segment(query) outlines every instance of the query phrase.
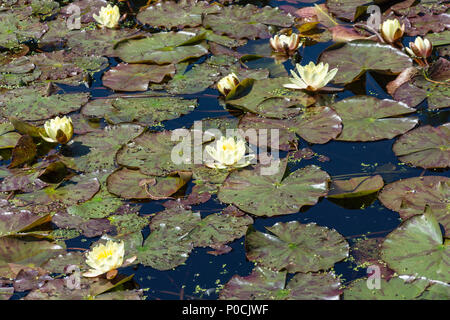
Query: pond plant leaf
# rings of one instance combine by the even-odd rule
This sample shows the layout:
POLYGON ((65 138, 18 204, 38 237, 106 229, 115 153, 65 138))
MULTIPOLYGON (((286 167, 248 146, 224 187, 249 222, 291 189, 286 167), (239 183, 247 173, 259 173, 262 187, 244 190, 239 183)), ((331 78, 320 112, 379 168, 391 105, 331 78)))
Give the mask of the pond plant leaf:
POLYGON ((355 40, 344 44, 330 47, 319 56, 319 62, 328 63, 330 69, 338 68, 338 71, 333 80, 334 83, 343 84, 349 83, 360 78, 366 71, 374 71, 385 74, 398 74, 405 69, 412 66, 412 60, 407 54, 387 44, 381 44, 373 41, 365 40, 355 40))
POLYGON ((414 166, 422 167, 427 169, 432 168, 446 168, 450 166, 450 123, 447 123, 437 127, 428 126, 430 125, 420 127, 401 136, 393 145, 393 150, 400 161, 410 164, 414 166))
POLYGON ((450 266, 450 244, 447 239, 445 241, 438 222, 434 216, 430 207, 427 207, 424 214, 414 216, 405 221, 395 230, 388 235, 382 245, 382 258, 388 265, 392 269, 400 274, 417 276, 448 283, 450 279, 448 271, 450 266))
POLYGON ((253 270, 251 274, 245 277, 235 275, 228 281, 220 292, 219 299, 222 300, 338 300, 341 293, 340 288, 340 281, 332 272, 328 273, 298 273, 286 284, 287 271, 279 272, 257 266, 253 270))
POLYGON ((129 123, 133 122, 150 126, 158 124, 160 122, 177 118, 194 110, 198 105, 197 100, 191 99, 184 99, 177 97, 152 97, 148 98, 119 98, 107 101, 101 100, 94 100, 85 105, 81 111, 83 115, 89 118, 98 119, 105 118, 110 124, 129 123))
POLYGON ((380 288, 368 289, 368 280, 364 278, 353 281, 343 292, 343 299, 346 300, 413 300, 418 298, 425 290, 429 283, 427 280, 419 279, 412 281, 406 281, 403 279, 398 277, 394 277, 389 280, 384 279, 380 279, 380 288))
POLYGON ((20 120, 33 121, 48 119, 57 115, 66 114, 77 110, 88 101, 89 93, 58 94, 46 96, 36 88, 26 87, 28 88, 16 89, 8 92, 0 97, 1 114, 6 117, 15 117, 20 120))
POLYGON ((314 223, 306 224, 301 224, 297 221, 293 221, 286 223, 277 223, 271 227, 265 227, 272 234, 267 234, 250 229, 247 234, 245 240, 246 255, 249 260, 255 262, 259 265, 277 271, 286 270, 290 273, 301 272, 316 272, 322 270, 327 270, 335 265, 334 264, 348 257, 349 251, 349 246, 344 237, 334 230, 318 226, 314 223))
POLYGON ((162 27, 168 29, 177 28, 194 27, 202 25, 202 15, 213 14, 220 12, 221 7, 214 3, 210 4, 206 1, 188 0, 184 0, 179 2, 174 2, 168 1, 154 4, 148 7, 137 15, 137 20, 142 23, 157 27, 162 27))
POLYGON ((145 130, 141 126, 133 124, 120 124, 113 126, 109 126, 100 131, 90 132, 86 134, 78 136, 73 139, 71 144, 65 147, 63 160, 67 166, 85 172, 93 172, 99 170, 112 170, 116 168, 114 160, 115 153, 126 143, 141 134, 145 130))
POLYGON ((416 111, 405 104, 387 99, 378 99, 374 97, 366 96, 355 96, 341 100, 331 106, 334 108, 343 121, 343 128, 341 133, 336 140, 349 141, 374 141, 384 139, 390 139, 396 136, 404 133, 410 130, 416 126, 418 122, 418 118, 412 117, 399 117, 416 111))
POLYGON ((422 177, 417 177, 399 180, 385 186, 378 197, 382 204, 388 208, 399 213, 401 218, 405 220, 411 217, 422 213, 426 205, 430 207, 436 219, 443 225, 446 230, 450 230, 450 217, 448 204, 448 200, 450 193, 450 179, 443 176, 426 176, 422 177))
POLYGON ((287 14, 277 8, 272 8, 268 6, 260 8, 252 4, 248 4, 245 6, 238 6, 238 5, 223 7, 220 12, 206 15, 203 21, 203 26, 212 29, 215 33, 228 36, 232 38, 243 39, 269 38, 270 34, 268 28, 269 25, 273 25, 286 28, 292 26, 294 18, 289 14, 287 14))
POLYGON ((384 185, 383 179, 379 174, 374 176, 366 176, 348 179, 349 180, 332 180, 330 185, 330 189, 328 193, 327 198, 343 199, 344 198, 352 198, 364 196, 374 193, 381 189, 384 185))
POLYGON ((160 65, 131 64, 121 63, 111 69, 104 74, 102 79, 105 86, 116 91, 147 91, 148 89, 149 82, 157 83, 161 83, 165 77, 172 77, 175 73, 175 68, 173 64, 158 66, 160 65))
POLYGON ((329 175, 316 166, 312 165, 299 169, 291 173, 284 178, 286 165, 287 160, 282 160, 277 173, 269 175, 263 175, 257 170, 245 169, 231 173, 219 189, 218 198, 221 202, 232 204, 244 211, 259 216, 274 216, 298 212, 302 206, 316 204, 319 198, 327 194, 328 188, 329 175))
POLYGON ((118 56, 124 61, 130 63, 150 63, 159 64, 178 63, 193 58, 197 58, 209 53, 204 40, 205 34, 198 34, 182 31, 180 32, 162 32, 154 34, 150 37, 125 39, 115 44, 114 55, 118 56))

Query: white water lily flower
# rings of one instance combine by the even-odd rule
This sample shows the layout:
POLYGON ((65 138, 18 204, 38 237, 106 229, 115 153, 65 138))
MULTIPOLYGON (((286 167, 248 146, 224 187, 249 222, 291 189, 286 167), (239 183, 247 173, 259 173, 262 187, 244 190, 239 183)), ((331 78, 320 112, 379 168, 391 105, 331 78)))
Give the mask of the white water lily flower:
POLYGON ((115 5, 113 8, 109 3, 106 7, 102 7, 99 12, 99 15, 93 14, 93 17, 102 28, 104 27, 109 28, 116 28, 118 25, 120 17, 120 14, 119 7, 115 5))
POLYGON ((40 133, 41 137, 45 140, 52 143, 58 143, 65 144, 72 138, 73 132, 73 126, 71 118, 65 116, 61 118, 57 116, 56 118, 46 121, 44 125, 45 135, 40 133))
POLYGON ((246 144, 244 140, 239 138, 231 137, 227 138, 223 136, 215 143, 215 146, 208 145, 205 149, 208 154, 216 161, 214 162, 206 162, 205 164, 207 167, 219 169, 232 168, 239 168, 244 167, 249 165, 251 160, 256 156, 252 154, 245 156, 246 150, 246 144))
POLYGON ((289 55, 293 54, 301 45, 300 38, 297 34, 294 33, 289 36, 285 35, 276 35, 272 38, 269 41, 272 48, 275 52, 282 53, 289 55))
POLYGON ((225 77, 220 80, 217 84, 217 89, 225 96, 240 83, 239 79, 234 72, 225 77))
POLYGON ((118 243, 111 240, 108 240, 106 244, 100 244, 96 246, 90 251, 88 252, 86 262, 92 269, 84 273, 83 276, 88 277, 96 277, 103 274, 116 269, 122 266, 124 257, 124 242, 122 241, 118 243))
POLYGON ((400 25, 400 22, 396 19, 388 19, 381 24, 380 28, 381 30, 381 34, 384 40, 389 43, 393 43, 395 42, 403 36, 405 28, 404 24, 400 25))
POLYGON ((282 85, 286 88, 295 89, 305 89, 311 91, 316 91, 326 86, 335 76, 338 70, 337 68, 328 71, 329 67, 328 63, 324 64, 321 61, 317 66, 311 61, 307 66, 301 66, 300 64, 296 64, 298 75, 291 69, 291 75, 294 77, 290 79, 292 83, 282 85))
POLYGON ((408 54, 413 57, 427 58, 431 55, 432 51, 432 46, 431 42, 427 39, 422 39, 420 36, 416 38, 414 42, 410 42, 409 44, 409 48, 405 48, 408 54))

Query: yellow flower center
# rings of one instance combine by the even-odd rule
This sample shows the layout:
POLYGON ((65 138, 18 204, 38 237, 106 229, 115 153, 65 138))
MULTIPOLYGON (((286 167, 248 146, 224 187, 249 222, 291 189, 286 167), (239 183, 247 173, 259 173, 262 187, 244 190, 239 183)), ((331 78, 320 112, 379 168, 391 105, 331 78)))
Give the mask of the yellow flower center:
POLYGON ((235 148, 236 147, 232 144, 228 143, 226 145, 225 143, 222 147, 224 151, 229 150, 234 150, 235 148))
POLYGON ((113 253, 111 249, 105 249, 104 251, 100 252, 97 258, 98 259, 100 260, 108 258, 108 257, 113 255, 113 253))

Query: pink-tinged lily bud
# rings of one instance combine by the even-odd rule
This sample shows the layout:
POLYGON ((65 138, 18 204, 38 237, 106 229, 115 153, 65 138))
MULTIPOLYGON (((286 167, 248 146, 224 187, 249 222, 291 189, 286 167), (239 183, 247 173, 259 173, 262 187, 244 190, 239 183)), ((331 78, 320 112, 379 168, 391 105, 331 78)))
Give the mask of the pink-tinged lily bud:
POLYGON ((233 72, 220 80, 217 84, 217 88, 225 97, 232 90, 240 83, 239 78, 233 72))
POLYGON ((289 36, 285 35, 276 35, 272 38, 269 41, 271 46, 274 51, 278 53, 282 53, 287 55, 291 55, 302 45, 300 41, 300 37, 298 36, 299 35, 294 33, 289 36))
POLYGON ((418 57, 426 59, 427 58, 431 55, 432 51, 432 46, 431 42, 427 39, 422 39, 421 37, 417 37, 414 42, 410 42, 409 44, 409 48, 406 48, 407 53, 412 56, 414 57, 418 57))
POLYGON ((400 22, 396 19, 388 19, 382 23, 380 28, 381 30, 381 34, 384 40, 389 43, 393 43, 400 39, 403 35, 405 30, 405 26, 404 24, 400 25, 400 22))

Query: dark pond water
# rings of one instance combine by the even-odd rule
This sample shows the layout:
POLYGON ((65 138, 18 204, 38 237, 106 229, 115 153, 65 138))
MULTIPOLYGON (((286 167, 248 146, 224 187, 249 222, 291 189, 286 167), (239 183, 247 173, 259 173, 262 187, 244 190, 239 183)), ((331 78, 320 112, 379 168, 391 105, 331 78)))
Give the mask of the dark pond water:
MULTIPOLYGON (((150 288, 146 294, 149 299, 218 299, 217 290, 235 274, 247 276, 253 268, 254 264, 246 260, 242 237, 229 245, 234 249, 230 253, 219 256, 207 254, 208 249, 196 248, 190 255, 185 265, 179 266, 175 270, 162 272, 142 265, 121 269, 122 274, 135 274, 134 280, 139 288, 150 288)), ((376 173, 380 174, 387 183, 403 178, 421 176, 425 170, 400 164, 392 149, 395 139, 366 143, 355 143, 334 141, 321 145, 312 145, 301 139, 298 148, 310 148, 319 155, 327 157, 330 161, 322 161, 317 157, 291 165, 290 169, 294 170, 305 165, 314 164, 319 166, 333 177, 348 178, 360 175, 376 173)), ((264 218, 254 217, 254 228, 261 231, 277 222, 298 221, 305 223, 314 222, 321 226, 335 229, 346 238, 350 244, 364 236, 368 238, 385 236, 400 224, 399 215, 381 205, 379 201, 373 198, 361 203, 335 203, 323 198, 316 206, 301 209, 299 213, 272 218, 264 218)), ((218 91, 209 89, 202 93, 185 97, 198 99, 199 107, 193 112, 174 120, 164 122, 165 129, 172 129, 191 126, 195 121, 210 117, 233 116, 218 103, 218 91)), ((368 73, 361 83, 358 90, 346 90, 338 94, 338 100, 360 93, 383 98, 391 98, 382 88, 389 79, 384 79, 380 76, 368 73)), ((450 117, 450 111, 426 111, 426 102, 417 107, 420 125, 429 124, 435 126, 448 122, 450 117)), ((103 87, 100 79, 103 73, 119 63, 119 59, 110 59, 110 67, 94 75, 94 81, 90 89, 80 87, 76 91, 90 91, 93 99, 114 94, 111 90, 103 87)), ((336 264, 334 270, 341 277, 343 284, 366 275, 366 269, 354 270, 355 264, 350 261, 344 261, 336 264)), ((300 50, 302 66, 310 61, 317 62, 318 55, 333 42, 327 42, 305 47, 300 50)), ((199 211, 203 216, 218 212, 224 207, 214 195, 209 202, 192 207, 192 211, 199 211)), ((150 214, 165 210, 160 200, 150 202, 140 202, 142 214, 150 214)), ((80 237, 67 241, 67 248, 89 248, 90 244, 99 238, 89 238, 80 237)), ((312 5, 309 3, 292 3, 284 1, 275 1, 265 2, 251 1, 259 5, 268 4, 272 6, 290 5, 298 8, 312 5)), ((426 175, 450 175, 445 171, 426 170, 426 175)), ((238 50, 242 52, 262 41, 256 39, 238 50)), ((150 232, 148 227, 142 231, 145 239, 150 232)), ((284 63, 287 69, 292 69, 292 63, 288 61, 284 63)), ((189 194, 193 184, 187 185, 186 194, 189 194)), ((62 86, 66 92, 75 89, 62 86)), ((404 37, 404 45, 409 42, 410 38, 404 37)), ((259 67, 264 65, 259 61, 259 67)), ((287 156, 281 152, 281 157, 287 156)))

